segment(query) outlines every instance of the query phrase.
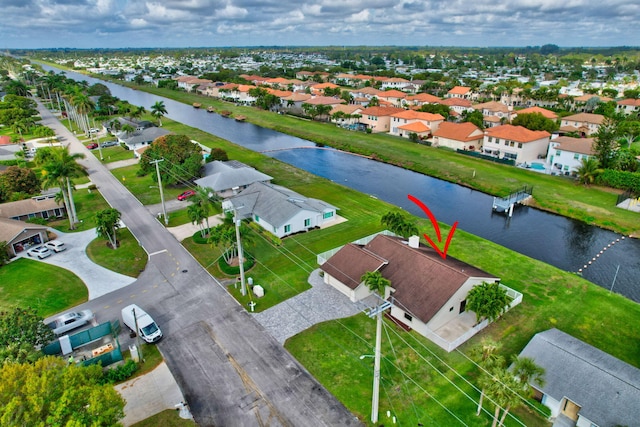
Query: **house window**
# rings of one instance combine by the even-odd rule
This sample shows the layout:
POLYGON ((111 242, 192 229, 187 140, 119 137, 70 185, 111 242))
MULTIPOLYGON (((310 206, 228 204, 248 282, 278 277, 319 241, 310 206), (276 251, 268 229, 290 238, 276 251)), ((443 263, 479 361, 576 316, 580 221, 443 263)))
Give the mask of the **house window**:
POLYGON ((255 222, 259 222, 260 221, 260 217, 258 215, 254 215, 254 218, 255 222))
POLYGON ((49 212, 47 211, 43 211, 42 214, 42 218, 47 219, 48 219, 49 215, 49 212))
POLYGON ((509 146, 512 147, 514 147, 515 143, 512 141, 511 140, 509 146))
POLYGON ((505 140, 504 143, 505 146, 508 146, 509 145, 509 141, 505 140))
POLYGON ((304 220, 304 225, 305 227, 309 227, 310 225, 310 219, 308 218, 304 220))
POLYGON ((412 316, 407 313, 404 313, 404 318, 410 322, 412 321, 412 316))
POLYGON ((559 150, 556 151, 556 156, 560 156, 561 155, 561 151, 559 150))
POLYGON ((284 231, 285 233, 289 233, 291 230, 291 226, 288 224, 284 226, 284 231))
POLYGON ((523 144, 522 143, 518 143, 518 148, 521 149, 523 148, 523 144))
POLYGON ((323 219, 333 218, 332 217, 334 216, 334 212, 332 211, 328 211, 330 212, 325 212, 323 215, 323 219))
POLYGON ((517 154, 509 153, 505 153, 503 157, 509 159, 517 160, 517 154))
POLYGON ((579 156, 580 158, 579 154, 575 153, 577 154, 574 154, 574 158, 575 160, 579 160, 579 156))

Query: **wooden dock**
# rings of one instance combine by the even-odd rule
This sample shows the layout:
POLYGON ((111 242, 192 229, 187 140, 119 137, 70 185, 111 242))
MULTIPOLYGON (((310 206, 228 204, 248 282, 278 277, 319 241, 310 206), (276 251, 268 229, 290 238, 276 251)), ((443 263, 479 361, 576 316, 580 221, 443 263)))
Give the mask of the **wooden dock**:
POLYGON ((504 198, 500 198, 494 197, 492 209, 497 212, 501 212, 507 214, 510 218, 512 215, 514 206, 517 204, 521 204, 532 196, 533 187, 526 186, 512 193, 508 196, 504 198))

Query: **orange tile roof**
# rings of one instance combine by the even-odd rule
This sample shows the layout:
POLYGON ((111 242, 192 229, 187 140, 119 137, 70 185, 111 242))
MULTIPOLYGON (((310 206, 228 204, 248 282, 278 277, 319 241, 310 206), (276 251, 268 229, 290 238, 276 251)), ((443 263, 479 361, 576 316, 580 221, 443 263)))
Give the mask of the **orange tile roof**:
POLYGON ((483 133, 477 126, 469 122, 460 123, 444 122, 439 125, 438 130, 433 135, 440 137, 453 140, 466 142, 470 141, 483 139, 483 133))
POLYGON ((524 143, 550 137, 550 133, 546 131, 533 131, 521 126, 515 126, 507 124, 490 128, 486 130, 486 134, 492 137, 510 140, 524 143))
POLYGON ((622 99, 624 100, 617 101, 617 105, 628 105, 633 106, 640 107, 640 99, 622 99))
POLYGON ((472 90, 468 87, 460 86, 454 86, 450 91, 449 89, 448 94, 457 94, 462 95, 466 94, 472 90))
POLYGON ((419 93, 419 94, 407 96, 406 99, 408 101, 414 101, 426 103, 436 103, 441 101, 442 100, 438 97, 427 93, 419 93))
POLYGON ((542 114, 546 118, 554 120, 558 118, 558 115, 552 111, 537 106, 534 106, 520 110, 515 111, 515 113, 520 114, 529 114, 538 113, 542 114))
POLYGON ((340 111, 347 114, 358 114, 362 111, 362 107, 361 105, 351 104, 339 104, 334 106, 330 114, 333 114, 340 111))
POLYGON ((290 83, 290 81, 291 80, 280 77, 276 78, 272 78, 264 81, 266 82, 264 83, 271 84, 283 84, 285 85, 290 83))
POLYGON ((458 106, 468 108, 472 107, 472 104, 470 100, 461 98, 447 98, 436 102, 443 105, 451 106, 450 107, 454 106, 458 106))
POLYGON ((309 94, 295 92, 290 95, 283 98, 284 100, 301 101, 305 101, 313 97, 309 94))
POLYGON ((414 122, 410 123, 400 126, 398 126, 398 129, 419 133, 429 132, 431 129, 430 127, 419 121, 414 122))
POLYGON ((337 85, 329 82, 325 82, 327 83, 320 83, 312 85, 310 86, 314 89, 322 89, 329 88, 334 89, 339 87, 341 87, 337 85))
POLYGON ((491 101, 489 102, 473 105, 474 110, 482 110, 486 109, 490 111, 506 112, 510 111, 508 106, 497 101, 491 101))
POLYGON ((597 95, 593 94, 587 94, 573 98, 575 102, 586 102, 595 97, 599 99, 601 103, 602 102, 607 102, 612 101, 612 99, 607 97, 597 95))
POLYGON ((280 98, 284 98, 289 96, 294 92, 283 90, 279 90, 271 88, 266 88, 267 92, 280 98))
POLYGON ((377 96, 381 98, 398 98, 402 99, 406 98, 407 94, 403 92, 396 90, 387 90, 389 91, 384 91, 380 92, 377 96))
POLYGON ((336 105, 345 102, 343 99, 332 97, 318 96, 316 96, 306 100, 305 103, 313 105, 336 105))
POLYGON ((366 88, 352 90, 352 92, 361 93, 367 95, 372 95, 376 96, 382 92, 382 91, 379 90, 372 87, 364 87, 366 88))
POLYGON ((416 120, 433 121, 437 121, 444 120, 443 116, 439 114, 435 114, 426 112, 422 112, 411 110, 403 110, 399 112, 392 115, 392 117, 400 118, 408 120, 416 120))
POLYGON ((368 107, 362 110, 361 115, 382 116, 390 116, 394 114, 405 110, 395 107, 385 107, 375 106, 373 107, 368 107))

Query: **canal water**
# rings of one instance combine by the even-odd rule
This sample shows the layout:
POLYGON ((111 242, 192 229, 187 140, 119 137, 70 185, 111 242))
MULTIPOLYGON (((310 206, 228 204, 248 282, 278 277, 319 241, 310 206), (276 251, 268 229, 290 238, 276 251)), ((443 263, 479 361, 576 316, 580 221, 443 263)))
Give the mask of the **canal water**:
MULTIPOLYGON (((335 150, 299 148, 313 146, 312 142, 228 118, 168 99, 85 76, 77 73, 67 72, 67 76, 73 79, 105 84, 115 96, 148 109, 157 101, 163 101, 170 118, 218 136, 255 151, 259 151, 304 170, 396 205, 418 216, 424 217, 424 213, 406 197, 411 194, 425 203, 439 221, 452 224, 457 220, 459 228, 528 256, 545 262, 567 271, 575 272, 589 264, 582 277, 640 303, 640 240, 627 238, 615 233, 577 221, 528 207, 518 207, 511 218, 492 211, 492 197, 480 192, 393 166, 335 150)), ((56 72, 60 70, 44 66, 56 72)))

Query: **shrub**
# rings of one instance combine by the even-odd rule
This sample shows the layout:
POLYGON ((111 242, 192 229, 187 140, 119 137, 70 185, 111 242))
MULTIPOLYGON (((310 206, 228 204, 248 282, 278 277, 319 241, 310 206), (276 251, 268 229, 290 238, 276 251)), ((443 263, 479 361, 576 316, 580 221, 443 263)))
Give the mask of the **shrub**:
MULTIPOLYGON (((234 276, 239 274, 240 270, 239 266, 231 266, 227 264, 223 257, 219 257, 218 263, 220 270, 224 273, 228 275, 234 276)), ((246 261, 244 263, 244 271, 248 271, 253 266, 255 262, 254 258, 249 255, 245 254, 246 261)))
POLYGON ((129 358, 126 363, 117 367, 106 370, 103 374, 101 382, 103 384, 112 384, 124 381, 129 378, 138 370, 138 366, 136 362, 129 358))
POLYGON ((635 193, 640 193, 640 173, 633 173, 631 172, 606 169, 598 176, 598 183, 600 184, 619 189, 630 190, 635 193))
POLYGON ((36 217, 34 218, 29 219, 25 222, 29 223, 41 225, 46 226, 48 223, 46 219, 40 217, 36 217))

